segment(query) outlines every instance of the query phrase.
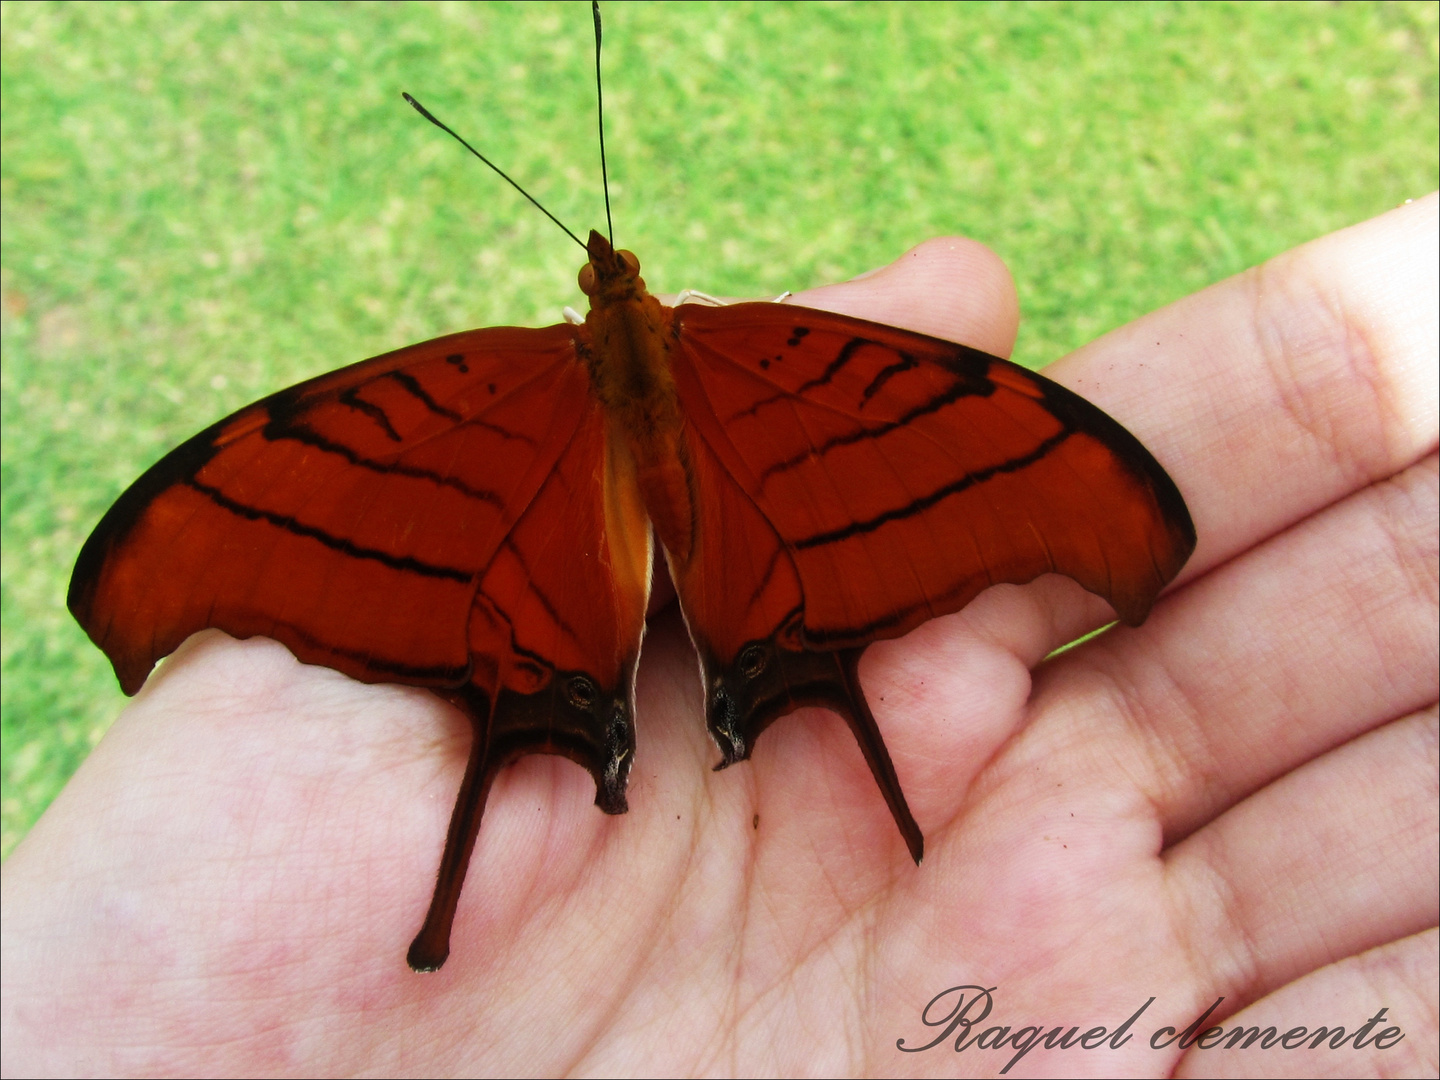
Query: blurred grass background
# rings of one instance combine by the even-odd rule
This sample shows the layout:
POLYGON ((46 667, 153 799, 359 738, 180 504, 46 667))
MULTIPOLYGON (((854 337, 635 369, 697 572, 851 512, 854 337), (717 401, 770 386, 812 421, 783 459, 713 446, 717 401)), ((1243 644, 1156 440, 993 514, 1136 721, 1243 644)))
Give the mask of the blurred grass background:
MULTIPOLYGON (((400 101, 407 89, 501 164, 578 233, 603 220, 594 135, 591 26, 587 4, 9 4, 0 7, 0 186, 3 241, 3 853, 8 854, 124 705, 110 669, 63 607, 78 546, 114 497, 166 449, 235 408, 304 377, 427 337, 491 323, 551 324, 565 303, 583 307, 574 279, 581 253, 548 222, 400 101)), ((997 249, 1017 276, 1024 315, 1016 359, 1037 367, 1115 326, 1315 236, 1370 217, 1437 187, 1437 6, 1433 4, 687 4, 614 2, 605 5, 607 122, 618 240, 640 253, 652 288, 755 296, 845 278, 890 260, 932 234, 969 233, 997 249)))

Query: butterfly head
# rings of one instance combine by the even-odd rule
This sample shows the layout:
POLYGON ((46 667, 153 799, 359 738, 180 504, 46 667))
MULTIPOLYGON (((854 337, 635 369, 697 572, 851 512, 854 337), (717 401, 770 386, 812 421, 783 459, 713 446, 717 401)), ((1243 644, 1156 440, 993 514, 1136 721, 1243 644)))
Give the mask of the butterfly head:
POLYGON ((629 250, 616 250, 604 236, 592 229, 587 245, 589 260, 580 270, 578 281, 581 291, 592 298, 592 308, 604 302, 625 299, 645 291, 644 281, 639 277, 639 259, 629 250))

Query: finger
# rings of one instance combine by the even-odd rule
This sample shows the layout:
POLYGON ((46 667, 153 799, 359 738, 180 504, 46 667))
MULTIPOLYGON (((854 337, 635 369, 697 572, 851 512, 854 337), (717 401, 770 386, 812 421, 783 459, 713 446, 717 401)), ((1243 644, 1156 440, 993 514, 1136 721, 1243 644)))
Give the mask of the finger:
POLYGON ((1121 755, 1172 843, 1280 775, 1325 751, 1394 718, 1435 702, 1437 695, 1437 554, 1440 508, 1435 455, 1390 482, 1370 487, 1229 563, 1176 595, 1139 631, 1113 633, 1042 668, 1036 679, 1035 714, 1099 690, 1085 742, 1101 769, 1121 755))
POLYGON ((1440 985, 1440 936, 1432 929, 1314 971, 1224 1020, 1224 1034, 1190 1050, 1174 1071, 1175 1076, 1225 1077, 1306 1076, 1435 1076, 1437 1069, 1437 989, 1440 985))
POLYGON ((894 262, 848 281, 795 294, 788 302, 896 326, 967 345, 1006 358, 1013 352, 1019 321, 1018 298, 1013 279, 1000 257, 980 242, 962 237, 940 237, 915 246, 894 262))
POLYGON ((1183 936, 1179 947, 1194 969, 1193 985, 1215 994, 1252 1002, 1304 973, 1436 926, 1440 913, 1440 858, 1436 852, 1437 716, 1434 708, 1389 724, 1327 754, 1260 791, 1172 849, 1165 860, 1175 926, 1183 936))
POLYGON ((1437 198, 1432 195, 1377 218, 1315 241, 1116 330, 1048 369, 1047 374, 1094 401, 1137 435, 1175 479, 1196 523, 1199 545, 1181 579, 1193 576, 1370 482, 1393 475, 1435 447, 1437 436, 1437 198))

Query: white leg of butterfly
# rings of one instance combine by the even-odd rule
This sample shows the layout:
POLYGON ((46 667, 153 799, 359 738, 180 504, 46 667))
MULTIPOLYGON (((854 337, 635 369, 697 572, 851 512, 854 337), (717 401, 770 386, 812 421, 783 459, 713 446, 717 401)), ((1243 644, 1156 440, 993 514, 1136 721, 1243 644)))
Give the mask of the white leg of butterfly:
POLYGON ((566 305, 562 310, 562 317, 569 323, 573 325, 583 325, 586 318, 573 308, 566 305))
POLYGON ((676 297, 674 306, 678 306, 692 301, 706 304, 710 306, 724 306, 724 302, 709 294, 696 290, 684 289, 676 297))
MULTIPOLYGON (((709 294, 694 289, 686 289, 677 294, 674 307, 692 301, 707 304, 711 306, 724 306, 725 302, 709 294)), ((773 299, 769 302, 782 303, 794 294, 788 290, 773 299)))

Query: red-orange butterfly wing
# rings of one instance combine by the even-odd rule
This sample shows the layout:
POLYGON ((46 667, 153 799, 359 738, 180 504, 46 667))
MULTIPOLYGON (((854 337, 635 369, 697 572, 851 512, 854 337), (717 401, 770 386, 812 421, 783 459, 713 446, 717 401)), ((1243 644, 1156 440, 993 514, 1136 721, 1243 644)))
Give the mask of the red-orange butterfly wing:
POLYGON ((745 304, 719 308, 690 305, 675 309, 672 370, 684 409, 700 511, 695 555, 672 570, 705 673, 708 723, 728 763, 745 757, 766 725, 802 704, 825 704, 847 719, 916 861, 923 844, 855 674, 861 649, 872 640, 901 635, 928 619, 958 610, 992 583, 1025 583, 1047 572, 1065 574, 1110 601, 1126 622, 1138 623, 1193 550, 1196 534, 1178 489, 1138 440, 1101 410, 1042 376, 965 346, 837 314, 776 304, 745 304))
POLYGON ((524 752, 561 753, 588 767, 597 782, 597 802, 610 813, 623 811, 625 782, 633 752, 633 681, 648 589, 649 531, 633 480, 610 451, 606 418, 590 391, 582 334, 570 325, 538 330, 501 328, 451 335, 356 364, 274 395, 208 428, 154 465, 111 508, 82 549, 68 593, 72 612, 110 659, 127 694, 137 691, 155 663, 196 631, 213 626, 239 638, 261 635, 280 641, 306 663, 326 665, 363 681, 430 686, 466 711, 476 731, 429 918, 410 954, 416 968, 437 968, 448 950, 449 925, 491 779, 497 770, 524 752))
POLYGON ((990 584, 1027 582, 1047 572, 1063 573, 1109 601, 1125 622, 1137 625, 1192 552, 1196 535, 1182 498, 1167 474, 1134 436, 1095 406, 1043 376, 966 346, 831 313, 772 304, 746 304, 726 308, 682 307, 676 313, 685 362, 675 366, 687 417, 783 541, 804 584, 804 637, 810 647, 847 647, 905 633, 925 620, 957 610, 990 584))
POLYGON ((113 663, 124 691, 136 693, 154 663, 196 631, 214 625, 238 637, 265 635, 281 641, 306 663, 324 664, 364 681, 403 681, 436 686, 461 685, 470 669, 464 633, 475 581, 549 473, 565 445, 530 418, 539 409, 557 408, 572 431, 587 401, 570 329, 557 327, 544 331, 501 329, 452 335, 347 367, 265 398, 195 436, 151 468, 111 507, 82 549, 69 590, 70 609, 113 663))

